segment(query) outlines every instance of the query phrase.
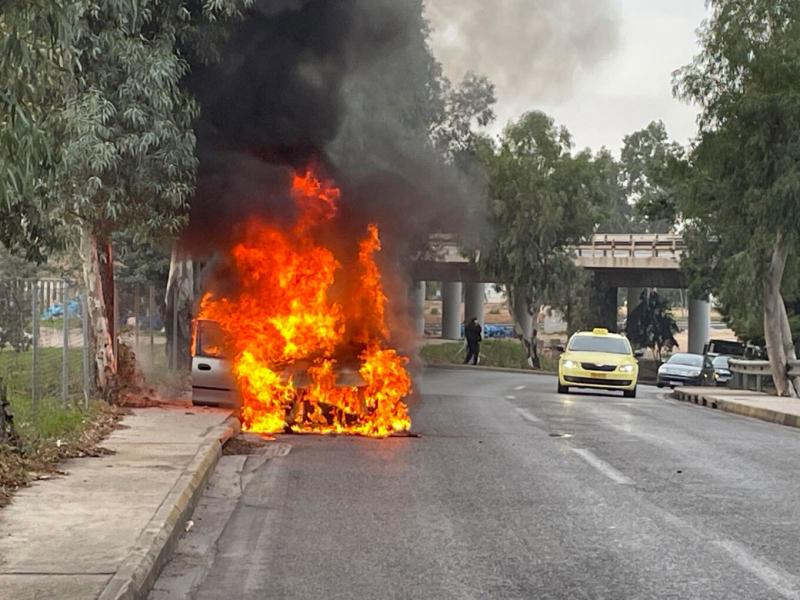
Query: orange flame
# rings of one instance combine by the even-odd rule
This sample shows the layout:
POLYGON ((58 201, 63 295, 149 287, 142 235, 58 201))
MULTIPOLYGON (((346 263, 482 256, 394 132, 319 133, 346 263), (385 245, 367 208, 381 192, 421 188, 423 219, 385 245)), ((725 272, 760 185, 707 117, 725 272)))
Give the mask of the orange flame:
POLYGON ((411 379, 406 369, 407 359, 386 346, 389 335, 385 320, 386 299, 374 255, 381 250, 378 226, 372 225, 359 245, 355 272, 345 271, 333 252, 315 241, 315 233, 336 215, 341 190, 309 173, 295 176, 291 193, 301 215, 289 232, 256 220, 247 225, 242 240, 232 248, 231 257, 241 283, 235 298, 207 294, 201 303, 200 318, 218 322, 226 336, 233 361, 233 372, 242 397, 241 416, 244 430, 261 433, 276 433, 291 428, 294 432, 337 433, 382 437, 410 429, 411 423, 403 399, 411 392, 411 379), (345 308, 330 298, 336 275, 358 279, 345 308))

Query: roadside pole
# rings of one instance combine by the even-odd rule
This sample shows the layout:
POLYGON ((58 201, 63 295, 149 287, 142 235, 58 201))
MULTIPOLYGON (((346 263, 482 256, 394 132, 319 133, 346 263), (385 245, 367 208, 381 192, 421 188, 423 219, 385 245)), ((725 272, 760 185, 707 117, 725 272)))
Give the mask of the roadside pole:
POLYGON ((63 312, 63 333, 62 356, 62 405, 67 406, 69 399, 69 379, 68 360, 69 338, 69 318, 67 304, 67 285, 66 280, 61 280, 61 301, 63 312))
POLYGON ((140 303, 140 287, 138 282, 134 284, 134 297, 133 301, 134 307, 134 352, 138 354, 139 346, 139 336, 140 330, 139 323, 140 311, 139 313, 140 303))
POLYGON ((117 282, 114 280, 113 287, 113 306, 112 315, 114 323, 111 329, 112 329, 114 336, 112 342, 114 356, 115 370, 118 374, 120 364, 119 357, 119 323, 118 310, 119 298, 117 282))
POLYGON ((38 348, 39 337, 38 304, 38 280, 32 280, 30 285, 31 293, 32 323, 32 343, 31 400, 32 411, 35 413, 38 408, 38 399, 37 378, 39 365, 38 348))
POLYGON ((171 360, 171 370, 176 371, 178 370, 178 318, 179 314, 178 307, 178 302, 179 296, 178 291, 178 287, 176 284, 173 291, 173 313, 172 317, 173 321, 172 326, 172 337, 171 360))
POLYGON ((89 351, 90 345, 88 299, 85 291, 81 299, 82 323, 83 345, 82 359, 83 375, 84 408, 88 408, 91 388, 90 373, 89 351))
POLYGON ((154 288, 151 283, 148 287, 148 323, 149 333, 150 355, 150 362, 154 361, 154 315, 155 311, 154 288))

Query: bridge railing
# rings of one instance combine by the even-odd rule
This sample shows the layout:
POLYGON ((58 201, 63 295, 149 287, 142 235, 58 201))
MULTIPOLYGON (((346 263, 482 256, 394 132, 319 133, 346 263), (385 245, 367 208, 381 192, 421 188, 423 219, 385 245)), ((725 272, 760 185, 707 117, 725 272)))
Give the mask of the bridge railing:
POLYGON ((680 259, 685 250, 685 243, 680 235, 668 234, 601 234, 593 236, 590 242, 577 246, 575 250, 578 257, 648 258, 667 258, 676 260, 680 259))
MULTIPOLYGON (((772 385, 772 374, 769 361, 756 360, 731 359, 729 363, 731 371, 733 374, 732 387, 739 389, 751 390, 752 389, 759 392, 772 385)), ((800 360, 789 362, 789 374, 792 378, 800 376, 800 360)))

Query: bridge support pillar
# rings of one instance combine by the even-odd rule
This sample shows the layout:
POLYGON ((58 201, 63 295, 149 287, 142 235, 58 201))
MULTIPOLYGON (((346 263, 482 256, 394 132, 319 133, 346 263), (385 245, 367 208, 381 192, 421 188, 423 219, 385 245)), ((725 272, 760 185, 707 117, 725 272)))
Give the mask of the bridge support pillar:
POLYGON ((442 338, 456 340, 461 338, 461 318, 462 282, 442 282, 442 338))
POLYGON ((465 309, 464 313, 465 321, 469 321, 473 318, 477 318, 482 327, 485 323, 485 283, 466 283, 464 287, 465 309))
POLYGON ((691 298, 689 299, 688 322, 688 352, 696 354, 702 354, 705 346, 710 338, 710 330, 711 320, 710 316, 711 308, 709 301, 691 298))
POLYGON ((414 281, 410 290, 410 301, 412 312, 413 324, 415 333, 419 336, 424 336, 425 332, 425 309, 426 285, 426 281, 414 281))

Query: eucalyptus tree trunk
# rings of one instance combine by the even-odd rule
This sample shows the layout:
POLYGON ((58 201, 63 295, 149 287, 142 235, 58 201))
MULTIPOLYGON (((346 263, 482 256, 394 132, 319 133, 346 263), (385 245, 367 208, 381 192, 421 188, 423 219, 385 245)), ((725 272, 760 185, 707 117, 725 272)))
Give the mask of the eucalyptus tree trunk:
POLYGON ((788 374, 789 361, 797 360, 787 313, 781 291, 781 287, 789 252, 789 243, 782 231, 777 233, 770 262, 764 277, 764 329, 771 370, 775 387, 779 396, 800 397, 800 381, 791 379, 788 374))
POLYGON ((79 250, 81 258, 89 320, 88 327, 91 353, 93 357, 95 385, 99 393, 105 397, 112 388, 116 377, 117 367, 113 344, 113 319, 109 319, 109 314, 113 314, 113 267, 111 245, 107 240, 100 241, 91 226, 84 224, 81 229, 79 250), (104 263, 99 259, 102 252, 104 263))
POLYGON ((194 263, 174 247, 171 255, 170 270, 165 299, 165 330, 167 334, 166 346, 168 357, 175 356, 178 364, 172 365, 179 370, 187 370, 191 368, 191 356, 192 320, 194 316, 195 290, 194 263), (177 347, 173 346, 177 339, 177 347), (177 315, 177 321, 173 318, 177 315))
POLYGON ((529 307, 529 303, 525 294, 519 290, 507 285, 509 309, 513 319, 515 332, 522 342, 526 356, 526 360, 531 367, 535 366, 536 350, 534 346, 533 333, 533 316, 530 311, 529 307))

